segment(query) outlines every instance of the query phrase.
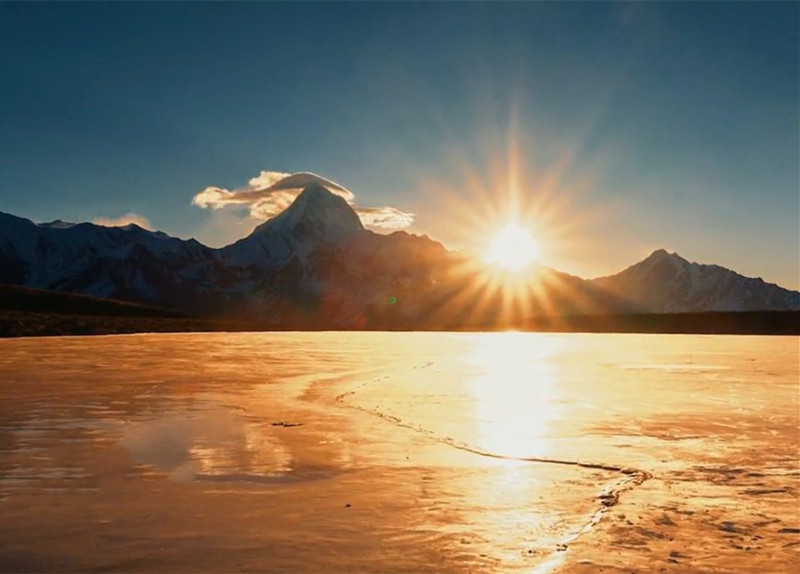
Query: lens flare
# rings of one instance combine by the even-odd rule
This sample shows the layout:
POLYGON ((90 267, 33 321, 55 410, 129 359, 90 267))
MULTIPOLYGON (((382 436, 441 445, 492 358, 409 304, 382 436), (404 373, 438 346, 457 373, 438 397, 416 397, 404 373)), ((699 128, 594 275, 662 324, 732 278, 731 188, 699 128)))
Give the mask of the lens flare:
POLYGON ((594 187, 604 165, 599 159, 575 164, 584 141, 564 142, 551 153, 537 154, 535 144, 544 139, 525 127, 512 109, 507 129, 492 125, 483 130, 478 128, 468 147, 462 137, 448 150, 444 166, 438 176, 420 168, 419 188, 436 190, 432 197, 439 212, 448 216, 436 218, 436 235, 450 242, 452 253, 434 283, 441 286, 429 311, 429 324, 451 328, 466 324, 473 328, 490 330, 528 328, 532 325, 552 325, 565 306, 577 313, 595 311, 595 302, 571 275, 557 272, 553 267, 569 268, 568 255, 586 245, 583 233, 607 208, 586 209, 580 198, 594 187))
POLYGON ((530 232, 516 224, 511 224, 498 233, 493 239, 485 258, 486 263, 498 265, 504 269, 511 271, 519 271, 537 259, 539 251, 537 244, 530 232))

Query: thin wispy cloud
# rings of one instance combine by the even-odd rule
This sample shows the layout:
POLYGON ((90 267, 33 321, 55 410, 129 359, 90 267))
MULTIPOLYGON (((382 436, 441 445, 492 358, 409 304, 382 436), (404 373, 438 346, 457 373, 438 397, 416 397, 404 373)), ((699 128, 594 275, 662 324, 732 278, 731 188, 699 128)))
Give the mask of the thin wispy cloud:
POLYGON ((364 226, 385 229, 402 229, 411 225, 414 220, 414 214, 408 213, 392 207, 364 207, 355 209, 364 226))
POLYGON ((131 212, 129 212, 115 218, 103 218, 103 217, 92 219, 93 223, 108 227, 122 227, 130 224, 134 224, 145 229, 152 230, 152 226, 147 218, 141 215, 131 212))
POLYGON ((232 207, 245 207, 253 219, 265 220, 275 216, 287 208, 306 186, 314 183, 321 184, 333 193, 342 197, 356 212, 365 226, 377 229, 401 229, 413 224, 414 214, 402 211, 393 207, 363 207, 355 205, 355 195, 348 189, 332 181, 312 173, 301 172, 292 174, 274 171, 262 171, 258 176, 251 178, 246 186, 232 190, 214 186, 207 187, 193 197, 192 204, 202 208, 217 210, 232 207))

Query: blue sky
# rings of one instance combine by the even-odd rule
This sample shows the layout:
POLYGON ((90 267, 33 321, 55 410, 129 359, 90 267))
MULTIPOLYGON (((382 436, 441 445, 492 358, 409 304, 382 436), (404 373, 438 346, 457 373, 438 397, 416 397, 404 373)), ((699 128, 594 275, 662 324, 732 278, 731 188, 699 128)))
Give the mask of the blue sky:
POLYGON ((0 210, 42 221, 110 219, 131 212, 146 218, 153 227, 218 246, 247 233, 254 223, 243 209, 202 210, 190 200, 205 187, 240 188, 263 170, 316 172, 349 188, 362 206, 391 206, 416 215, 411 232, 426 233, 452 247, 481 247, 499 224, 508 193, 510 163, 517 174, 520 202, 528 207, 545 263, 585 277, 615 272, 661 246, 693 260, 716 263, 796 289, 800 285, 799 4, 795 3, 484 3, 60 3, 0 3, 0 210))

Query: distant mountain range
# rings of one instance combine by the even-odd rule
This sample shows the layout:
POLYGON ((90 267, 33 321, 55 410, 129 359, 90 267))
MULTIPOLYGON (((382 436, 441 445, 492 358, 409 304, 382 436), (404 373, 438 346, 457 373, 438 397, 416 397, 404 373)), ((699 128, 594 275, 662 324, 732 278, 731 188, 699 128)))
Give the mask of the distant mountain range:
POLYGON ((402 232, 383 235, 366 230, 347 201, 325 188, 324 181, 311 178, 289 208, 256 228, 249 236, 219 250, 207 247, 194 240, 183 240, 136 226, 108 227, 87 223, 73 224, 60 221, 39 224, 0 212, 0 283, 112 298, 203 315, 257 318, 267 327, 328 328, 453 328, 514 326, 527 324, 533 317, 625 313, 672 313, 717 311, 776 311, 800 309, 800 294, 717 266, 693 263, 661 249, 617 274, 587 281, 543 266, 532 266, 523 277, 509 278, 518 285, 513 297, 493 283, 486 271, 467 257, 450 251, 431 239, 402 232))
POLYGON ((715 311, 800 310, 800 292, 788 290, 757 278, 749 278, 720 266, 690 262, 677 254, 660 249, 655 251, 644 260, 614 275, 593 279, 591 283, 610 293, 628 300, 638 311, 664 313, 715 311))

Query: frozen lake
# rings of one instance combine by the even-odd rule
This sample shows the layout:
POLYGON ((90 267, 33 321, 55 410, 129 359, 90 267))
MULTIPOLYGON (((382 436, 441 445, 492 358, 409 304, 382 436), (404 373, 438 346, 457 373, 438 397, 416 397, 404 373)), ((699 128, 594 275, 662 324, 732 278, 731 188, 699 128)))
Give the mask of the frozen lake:
POLYGON ((378 333, 216 333, 0 340, 0 571, 433 572, 797 572, 800 561, 800 365, 798 338, 649 335, 378 333))

